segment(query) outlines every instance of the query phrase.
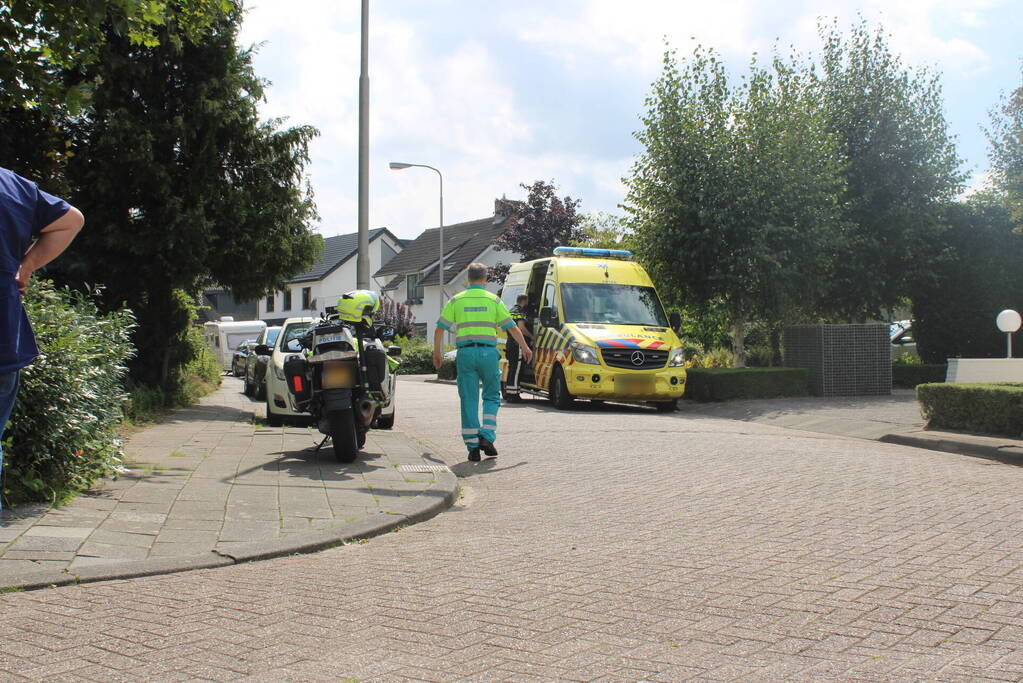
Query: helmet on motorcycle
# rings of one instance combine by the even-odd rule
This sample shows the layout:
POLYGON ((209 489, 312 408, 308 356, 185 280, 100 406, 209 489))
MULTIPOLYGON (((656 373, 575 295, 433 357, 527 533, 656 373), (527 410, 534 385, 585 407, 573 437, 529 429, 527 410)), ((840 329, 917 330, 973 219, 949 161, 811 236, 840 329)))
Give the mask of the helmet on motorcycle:
POLYGON ((367 324, 371 324, 373 315, 380 309, 380 298, 378 294, 370 290, 355 290, 344 293, 340 298, 336 308, 340 319, 352 322, 357 322, 361 321, 367 324))

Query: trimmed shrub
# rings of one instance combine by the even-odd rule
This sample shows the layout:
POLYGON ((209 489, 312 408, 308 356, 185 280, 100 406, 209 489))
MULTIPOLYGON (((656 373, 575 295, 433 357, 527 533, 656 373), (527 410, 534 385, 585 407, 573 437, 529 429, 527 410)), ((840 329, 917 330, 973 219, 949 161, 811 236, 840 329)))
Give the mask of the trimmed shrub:
POLYGON ((1023 434, 1023 383, 930 383, 917 386, 916 391, 923 415, 929 422, 927 426, 1020 438, 1023 434))
POLYGON ((808 394, 808 373, 806 369, 790 368, 695 368, 688 370, 684 397, 691 400, 704 401, 720 401, 732 399, 765 398, 787 396, 802 396, 808 394))
POLYGON ((698 368, 732 368, 733 354, 731 350, 723 347, 717 347, 709 351, 701 352, 691 357, 691 367, 698 368))
POLYGON ((125 309, 102 315, 91 296, 66 289, 57 290, 49 281, 34 280, 24 301, 43 356, 21 371, 21 382, 4 452, 3 491, 6 505, 31 500, 58 503, 74 492, 87 489, 92 482, 111 472, 121 464, 123 455, 118 432, 126 396, 122 388, 126 361, 135 353, 129 339, 135 324, 133 314, 125 309))
POLYGON ((892 370, 892 378, 893 386, 901 388, 913 388, 920 384, 944 382, 947 370, 947 364, 893 363, 892 370))

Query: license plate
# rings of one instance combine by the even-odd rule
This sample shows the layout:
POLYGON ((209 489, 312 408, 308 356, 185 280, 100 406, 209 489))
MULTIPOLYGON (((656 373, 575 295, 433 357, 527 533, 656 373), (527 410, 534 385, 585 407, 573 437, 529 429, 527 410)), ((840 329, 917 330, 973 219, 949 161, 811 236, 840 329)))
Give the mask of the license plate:
POLYGON ((342 334, 332 334, 334 335, 329 335, 317 337, 316 342, 318 344, 334 343, 343 341, 347 341, 346 336, 342 334))
POLYGON ((648 376, 620 376, 615 380, 621 390, 633 393, 647 393, 651 391, 653 387, 653 378, 648 376))
POLYGON ((324 389, 341 388, 350 388, 355 386, 357 377, 356 370, 354 363, 342 362, 327 362, 323 367, 321 384, 324 389))

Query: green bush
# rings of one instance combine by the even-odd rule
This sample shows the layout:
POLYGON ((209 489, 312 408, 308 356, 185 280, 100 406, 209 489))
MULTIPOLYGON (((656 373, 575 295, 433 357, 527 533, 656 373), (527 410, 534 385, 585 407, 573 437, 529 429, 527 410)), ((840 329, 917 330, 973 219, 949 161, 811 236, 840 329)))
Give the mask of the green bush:
POLYGON ((402 348, 402 353, 399 359, 400 363, 397 369, 397 374, 431 374, 435 371, 432 358, 433 350, 432 343, 421 337, 399 337, 393 342, 402 348))
POLYGON ((934 383, 917 385, 916 392, 924 416, 929 422, 929 426, 979 433, 984 433, 1018 438, 1023 437, 1023 383, 934 383))
POLYGON ((947 364, 924 364, 919 363, 893 363, 892 370, 892 380, 893 386, 901 388, 913 388, 920 384, 929 383, 944 382, 946 376, 947 364))
POLYGON ((3 483, 5 505, 30 500, 58 502, 114 470, 121 463, 123 455, 118 431, 126 398, 122 385, 126 361, 135 353, 129 338, 135 323, 131 312, 123 309, 102 315, 90 296, 65 289, 57 290, 50 282, 39 280, 33 282, 24 301, 43 356, 21 371, 21 383, 9 430, 9 445, 5 445, 3 483))
POLYGON ((731 350, 723 347, 719 347, 697 354, 691 358, 692 368, 731 368, 733 361, 733 354, 731 350))
POLYGON ((688 370, 684 397, 691 400, 704 401, 718 401, 747 398, 765 398, 787 396, 800 396, 808 394, 808 373, 805 369, 787 368, 693 368, 688 370))

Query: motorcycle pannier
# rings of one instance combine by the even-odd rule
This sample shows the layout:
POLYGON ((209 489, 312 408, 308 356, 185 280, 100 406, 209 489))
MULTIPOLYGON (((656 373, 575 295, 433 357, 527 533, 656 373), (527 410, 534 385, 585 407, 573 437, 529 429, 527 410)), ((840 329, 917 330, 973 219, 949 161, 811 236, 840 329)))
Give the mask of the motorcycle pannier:
POLYGON ((284 372, 288 385, 289 391, 294 395, 296 403, 299 404, 309 400, 311 396, 311 386, 306 372, 308 365, 304 358, 300 356, 292 356, 285 360, 284 365, 284 372))

